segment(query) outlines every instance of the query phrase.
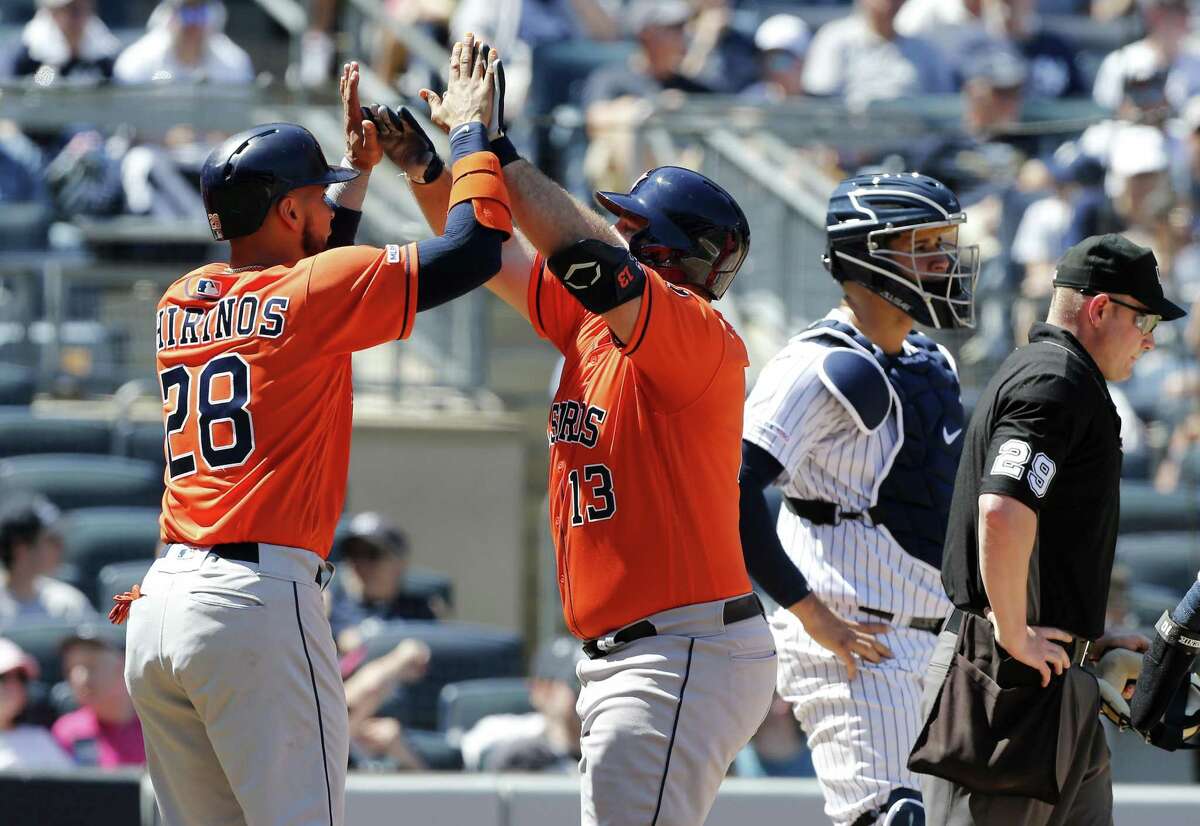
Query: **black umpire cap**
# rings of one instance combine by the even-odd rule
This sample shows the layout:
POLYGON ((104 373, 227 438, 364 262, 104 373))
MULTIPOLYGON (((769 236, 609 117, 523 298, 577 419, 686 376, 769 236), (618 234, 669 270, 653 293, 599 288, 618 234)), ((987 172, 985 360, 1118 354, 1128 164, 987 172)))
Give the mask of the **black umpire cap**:
POLYGON ((1148 248, 1137 245, 1120 234, 1112 233, 1089 237, 1067 250, 1059 261, 1053 286, 1072 288, 1086 291, 1125 294, 1135 298, 1152 313, 1161 316, 1163 320, 1173 320, 1186 316, 1186 311, 1164 297, 1160 281, 1158 265, 1153 252, 1148 248))

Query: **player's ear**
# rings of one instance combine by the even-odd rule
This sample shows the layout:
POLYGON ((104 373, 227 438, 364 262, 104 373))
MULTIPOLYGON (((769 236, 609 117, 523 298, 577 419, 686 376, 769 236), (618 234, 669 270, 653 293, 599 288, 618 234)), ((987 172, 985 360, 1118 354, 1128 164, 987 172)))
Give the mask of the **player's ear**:
POLYGON ((301 227, 303 223, 299 204, 297 199, 290 192, 279 199, 276 203, 274 210, 276 214, 286 227, 290 229, 295 229, 301 227))

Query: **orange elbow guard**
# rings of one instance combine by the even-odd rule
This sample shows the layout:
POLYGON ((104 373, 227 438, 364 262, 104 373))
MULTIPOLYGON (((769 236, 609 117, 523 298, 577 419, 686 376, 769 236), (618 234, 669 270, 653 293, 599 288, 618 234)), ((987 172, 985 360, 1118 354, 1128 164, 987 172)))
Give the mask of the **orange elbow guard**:
POLYGON ((461 202, 471 200, 476 220, 482 225, 503 232, 511 236, 513 229, 509 196, 498 159, 490 150, 470 154, 454 163, 452 167, 453 182, 449 198, 448 211, 461 202))

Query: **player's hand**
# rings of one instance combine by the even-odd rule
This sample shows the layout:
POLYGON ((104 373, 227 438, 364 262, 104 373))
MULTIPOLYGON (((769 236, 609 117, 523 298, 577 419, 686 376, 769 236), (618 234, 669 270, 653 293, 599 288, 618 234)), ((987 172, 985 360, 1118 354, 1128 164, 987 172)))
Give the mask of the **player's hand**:
POLYGON ((368 109, 371 119, 377 127, 380 145, 385 155, 412 180, 418 183, 430 183, 440 174, 444 166, 432 141, 407 107, 403 107, 397 112, 384 105, 377 104, 368 109))
POLYGON ((1069 643, 1075 638, 1069 633, 1058 628, 1035 626, 1024 626, 1022 630, 1007 636, 1001 629, 993 613, 989 611, 988 618, 993 624, 997 644, 1004 648, 1013 658, 1039 672, 1042 687, 1048 686, 1052 675, 1060 675, 1070 668, 1071 662, 1070 656, 1065 648, 1056 641, 1069 643))
POLYGON ((346 141, 346 156, 354 167, 362 172, 368 172, 382 160, 383 150, 379 143, 377 125, 369 119, 364 118, 364 111, 359 99, 358 87, 360 76, 358 62, 345 63, 339 82, 339 89, 343 107, 343 124, 346 141))
POLYGON ((856 678, 858 666, 858 657, 873 663, 892 658, 892 651, 876 636, 891 631, 886 623, 860 623, 845 620, 836 614, 814 594, 810 594, 790 609, 801 620, 807 634, 820 645, 835 654, 847 668, 849 681, 856 678))
POLYGON ((1115 648, 1125 649, 1145 654, 1150 649, 1150 640, 1140 633, 1107 633, 1095 640, 1089 650, 1089 659, 1098 660, 1108 651, 1115 648))
POLYGON ((448 88, 442 96, 430 90, 422 88, 420 95, 430 106, 430 117, 437 126, 448 132, 462 124, 476 121, 486 125, 491 122, 494 104, 496 67, 499 56, 496 50, 475 42, 473 33, 467 33, 461 41, 455 43, 451 51, 448 88))

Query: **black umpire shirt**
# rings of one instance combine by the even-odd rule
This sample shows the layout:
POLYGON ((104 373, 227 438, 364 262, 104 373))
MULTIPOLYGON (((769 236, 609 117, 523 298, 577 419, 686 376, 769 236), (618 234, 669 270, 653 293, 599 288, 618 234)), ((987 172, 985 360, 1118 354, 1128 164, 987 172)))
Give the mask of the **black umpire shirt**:
POLYGON ((1031 571, 1031 624, 1056 627, 1091 640, 1102 635, 1117 534, 1121 460, 1120 421, 1098 366, 1074 336, 1053 324, 1035 324, 1030 331, 1030 343, 1009 355, 982 394, 967 431, 952 502, 944 554, 942 580, 948 596, 960 608, 981 614, 988 603, 980 571, 977 538, 978 497, 985 492, 1016 498, 1038 513, 1038 525, 1031 571))

